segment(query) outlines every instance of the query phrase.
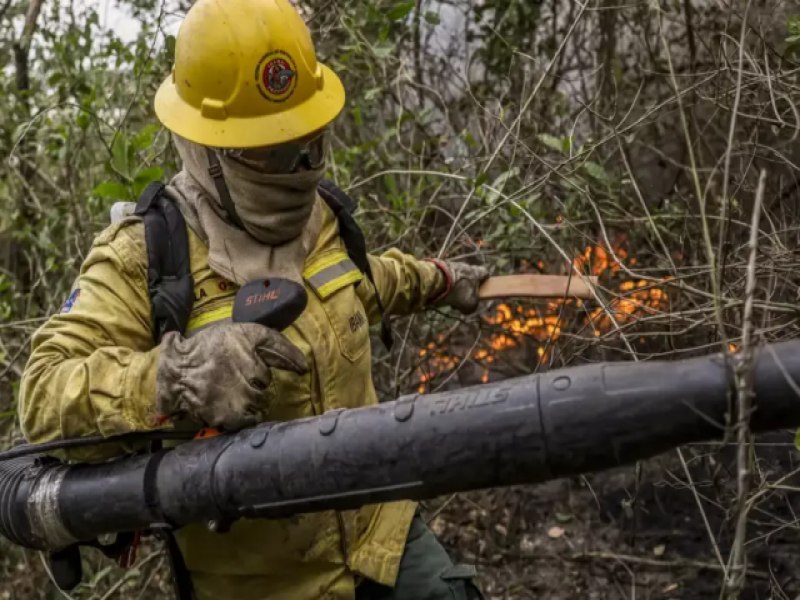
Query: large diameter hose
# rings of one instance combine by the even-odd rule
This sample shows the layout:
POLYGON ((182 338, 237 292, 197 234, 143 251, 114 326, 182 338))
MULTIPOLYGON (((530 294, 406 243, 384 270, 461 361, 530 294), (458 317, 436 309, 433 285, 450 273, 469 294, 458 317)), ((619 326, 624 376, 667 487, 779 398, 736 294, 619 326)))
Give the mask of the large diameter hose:
MULTIPOLYGON (((355 508, 365 504, 403 499, 422 499, 459 491, 537 482, 622 465, 687 443, 720 438, 733 415, 733 382, 730 365, 719 355, 671 362, 612 363, 583 366, 443 393, 403 397, 377 406, 330 412, 318 417, 263 425, 233 434, 189 442, 163 454, 128 457, 100 465, 83 465, 0 463, 0 532, 14 541, 30 547, 57 549, 72 541, 93 539, 100 534, 140 529, 164 522, 176 528, 193 521, 224 522, 244 517, 276 518, 303 512, 355 508)), ((764 347, 755 356, 753 431, 764 431, 800 425, 800 401, 794 381, 800 381, 800 340, 764 347)))
POLYGON ((11 541, 17 544, 29 546, 33 538, 29 519, 25 507, 20 501, 29 496, 29 484, 32 479, 31 475, 33 470, 34 458, 27 457, 11 460, 0 464, 0 533, 11 541))

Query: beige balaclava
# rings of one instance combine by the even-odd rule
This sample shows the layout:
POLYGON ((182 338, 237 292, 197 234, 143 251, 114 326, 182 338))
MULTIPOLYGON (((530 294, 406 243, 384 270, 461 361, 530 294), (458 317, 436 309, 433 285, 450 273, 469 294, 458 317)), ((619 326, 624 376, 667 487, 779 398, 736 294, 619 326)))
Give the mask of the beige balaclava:
POLYGON ((322 215, 316 190, 325 168, 288 174, 266 174, 231 157, 218 153, 226 185, 245 231, 232 224, 224 209, 209 171, 206 148, 177 136, 173 136, 183 167, 166 189, 176 201, 189 226, 200 236, 209 248, 208 266, 219 275, 240 285, 258 278, 283 277, 301 283, 304 261, 316 242, 320 232, 322 215))

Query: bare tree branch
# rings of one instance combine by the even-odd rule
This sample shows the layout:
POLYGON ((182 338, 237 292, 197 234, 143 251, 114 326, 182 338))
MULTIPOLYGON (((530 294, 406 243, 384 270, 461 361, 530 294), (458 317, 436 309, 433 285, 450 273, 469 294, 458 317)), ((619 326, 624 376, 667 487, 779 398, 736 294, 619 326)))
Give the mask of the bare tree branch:
POLYGON ((735 364, 737 396, 737 478, 736 527, 723 594, 729 600, 736 600, 740 595, 745 583, 747 559, 745 546, 747 532, 748 512, 748 499, 752 470, 752 443, 749 425, 752 408, 753 385, 752 376, 753 350, 752 344, 753 318, 753 304, 757 278, 757 251, 760 220, 766 181, 766 170, 762 169, 760 174, 753 211, 749 243, 749 256, 745 294, 741 350, 735 364))

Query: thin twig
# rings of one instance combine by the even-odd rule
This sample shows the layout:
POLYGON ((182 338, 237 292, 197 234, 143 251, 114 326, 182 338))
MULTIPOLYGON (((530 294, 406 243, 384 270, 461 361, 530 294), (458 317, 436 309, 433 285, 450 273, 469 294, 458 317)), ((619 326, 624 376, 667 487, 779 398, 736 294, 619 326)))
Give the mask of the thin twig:
MULTIPOLYGON (((690 559, 660 560, 643 557, 600 551, 590 551, 576 554, 569 558, 576 560, 597 559, 619 560, 630 563, 659 568, 698 568, 718 571, 722 570, 720 565, 713 562, 694 560, 690 559)), ((762 578, 768 578, 767 573, 759 572, 758 575, 762 578)))
POLYGON ((676 451, 680 461, 694 498, 697 505, 706 531, 720 567, 727 578, 727 568, 723 560, 722 555, 704 508, 700 496, 694 483, 682 450, 679 447, 676 451))
MULTIPOLYGON (((521 559, 537 559, 581 562, 589 560, 609 560, 617 562, 622 562, 654 568, 671 569, 689 568, 719 571, 724 569, 717 563, 684 558, 679 558, 668 560, 616 553, 607 551, 586 551, 567 554, 549 553, 503 552, 505 556, 521 559)), ((762 571, 751 571, 751 576, 762 579, 768 579, 769 575, 762 571)))
POLYGON ((752 378, 753 356, 752 338, 753 322, 753 300, 756 288, 757 250, 760 220, 766 181, 766 170, 761 169, 753 210, 749 246, 749 253, 742 332, 741 351, 735 362, 736 390, 737 394, 737 473, 736 526, 723 593, 728 600, 735 600, 740 596, 746 577, 746 551, 745 547, 749 509, 748 499, 752 469, 752 453, 749 423, 752 409, 753 383, 752 378))
MULTIPOLYGON (((729 125, 728 137, 724 160, 720 214, 720 232, 718 242, 717 255, 724 264, 725 248, 728 230, 728 208, 730 201, 728 194, 730 175, 730 167, 737 121, 737 117, 741 100, 745 40, 747 29, 747 18, 752 0, 748 0, 745 9, 740 31, 737 73, 734 102, 729 125)), ((718 289, 722 289, 722 283, 724 267, 712 275, 717 278, 718 289)))
MULTIPOLYGON (((100 599, 101 600, 108 600, 126 583, 135 579, 136 577, 132 571, 128 571, 114 583, 100 599)), ((141 560, 136 566, 137 569, 140 569, 155 558, 161 556, 162 552, 159 550, 149 554, 149 555, 141 560)))

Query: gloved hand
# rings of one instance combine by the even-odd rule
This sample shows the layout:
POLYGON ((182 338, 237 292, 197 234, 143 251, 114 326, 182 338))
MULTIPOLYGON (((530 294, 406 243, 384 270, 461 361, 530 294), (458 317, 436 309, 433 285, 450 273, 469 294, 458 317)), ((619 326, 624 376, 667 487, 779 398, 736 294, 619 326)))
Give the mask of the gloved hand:
POLYGON ((309 371, 305 358, 301 351, 278 332, 256 323, 227 323, 205 329, 186 339, 173 331, 165 335, 160 345, 160 358, 156 380, 156 408, 162 416, 188 415, 208 426, 234 430, 255 424, 258 420, 258 406, 264 402, 264 392, 271 382, 270 367, 287 370, 300 374, 309 371))
POLYGON ((490 275, 488 269, 482 266, 476 266, 454 261, 443 261, 436 259, 430 259, 439 269, 444 282, 441 290, 429 301, 433 305, 441 305, 452 306, 464 314, 472 313, 477 309, 479 301, 479 287, 490 275))

